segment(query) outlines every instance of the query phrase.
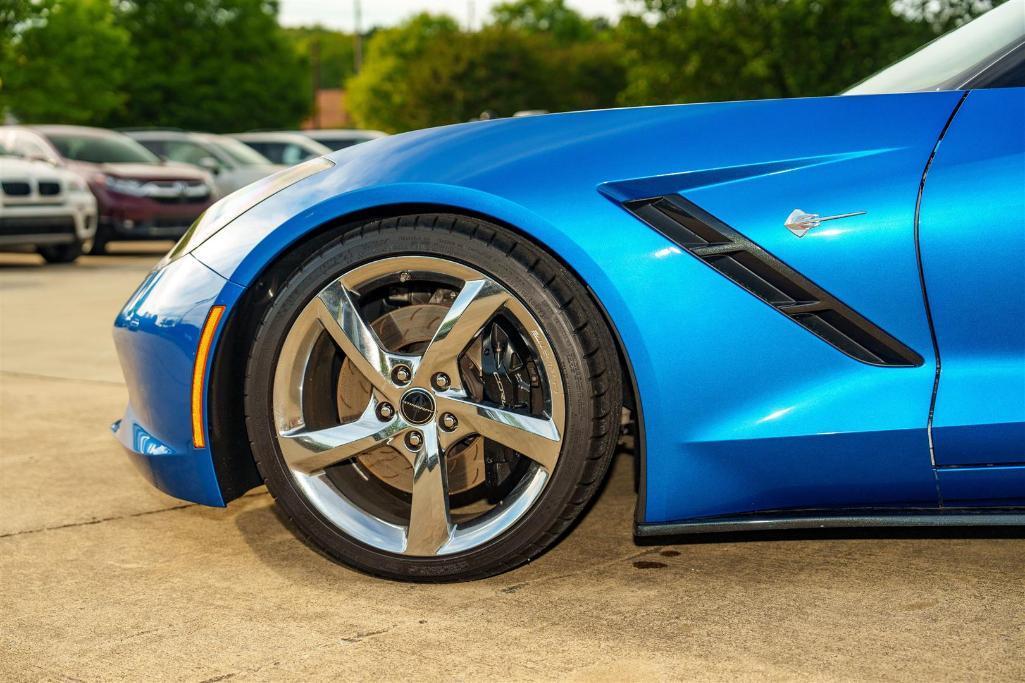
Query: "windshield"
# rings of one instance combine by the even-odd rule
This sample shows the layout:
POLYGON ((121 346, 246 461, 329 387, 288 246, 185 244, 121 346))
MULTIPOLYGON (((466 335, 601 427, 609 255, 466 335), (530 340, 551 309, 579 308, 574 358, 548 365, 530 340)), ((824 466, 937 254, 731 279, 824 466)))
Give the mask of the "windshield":
POLYGON ((159 163, 159 158, 141 145, 126 136, 65 133, 48 133, 44 136, 49 140, 63 157, 70 160, 101 164, 106 163, 135 163, 154 164, 159 163))
POLYGON ((272 162, 262 155, 248 146, 241 142, 232 138, 219 138, 210 142, 210 144, 218 149, 223 155, 236 164, 240 166, 245 166, 270 165, 272 162))
POLYGON ((1025 0, 1010 0, 971 22, 931 42, 905 58, 847 90, 844 94, 880 94, 948 89, 957 88, 984 67, 1025 40, 1025 0))

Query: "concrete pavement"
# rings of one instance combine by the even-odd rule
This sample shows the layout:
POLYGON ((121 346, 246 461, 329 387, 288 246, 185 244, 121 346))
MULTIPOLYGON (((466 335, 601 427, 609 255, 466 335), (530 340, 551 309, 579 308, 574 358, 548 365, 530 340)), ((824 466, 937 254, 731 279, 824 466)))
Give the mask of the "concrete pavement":
POLYGON ((718 679, 1025 680, 1025 540, 1020 532, 997 536, 972 531, 811 534, 638 547, 630 534, 634 499, 631 458, 623 454, 598 504, 565 541, 529 566, 486 581, 448 586, 409 585, 372 579, 331 563, 293 538, 261 488, 223 510, 187 505, 154 490, 136 474, 107 431, 127 400, 109 334, 117 310, 159 255, 86 258, 72 267, 42 267, 35 257, 0 254, 0 680, 229 680, 562 679, 584 681, 718 679))

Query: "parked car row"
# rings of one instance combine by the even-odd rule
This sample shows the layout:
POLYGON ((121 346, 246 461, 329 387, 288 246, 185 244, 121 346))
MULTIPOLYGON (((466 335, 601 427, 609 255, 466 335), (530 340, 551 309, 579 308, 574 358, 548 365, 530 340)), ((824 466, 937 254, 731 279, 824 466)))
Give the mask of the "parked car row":
POLYGON ((273 162, 278 164, 291 165, 330 153, 332 149, 304 135, 290 132, 277 132, 271 131, 236 134, 232 137, 251 148, 273 162))
POLYGON ((211 174, 217 193, 224 196, 284 167, 271 161, 252 148, 229 136, 170 130, 128 130, 126 134, 157 156, 171 162, 187 164, 204 170, 211 174))
POLYGON ((8 126, 0 129, 0 144, 22 157, 70 172, 86 184, 94 197, 98 214, 94 234, 81 244, 82 250, 94 254, 104 252, 109 242, 120 239, 177 239, 218 196, 212 177, 207 171, 189 165, 165 161, 132 139, 118 132, 74 126, 8 126))
POLYGON ((232 135, 275 163, 291 165, 361 143, 386 136, 383 132, 371 130, 345 129, 316 129, 299 132, 279 131, 259 131, 236 134, 232 135))
POLYGON ((48 262, 71 262, 82 253, 102 254, 110 241, 121 240, 178 239, 214 201, 284 167, 383 135, 377 131, 325 130, 305 133, 278 131, 246 133, 230 136, 173 130, 141 129, 118 131, 77 126, 10 126, 0 128, 0 250, 37 250, 48 262))

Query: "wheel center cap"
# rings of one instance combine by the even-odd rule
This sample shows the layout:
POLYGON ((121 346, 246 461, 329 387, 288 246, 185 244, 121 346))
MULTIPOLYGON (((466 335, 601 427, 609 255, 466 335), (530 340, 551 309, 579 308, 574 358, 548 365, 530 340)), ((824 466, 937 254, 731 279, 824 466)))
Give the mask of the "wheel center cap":
POLYGON ((400 410, 404 418, 410 423, 420 425, 427 423, 433 418, 435 411, 435 403, 433 397, 426 391, 422 389, 412 389, 404 394, 400 401, 400 410))

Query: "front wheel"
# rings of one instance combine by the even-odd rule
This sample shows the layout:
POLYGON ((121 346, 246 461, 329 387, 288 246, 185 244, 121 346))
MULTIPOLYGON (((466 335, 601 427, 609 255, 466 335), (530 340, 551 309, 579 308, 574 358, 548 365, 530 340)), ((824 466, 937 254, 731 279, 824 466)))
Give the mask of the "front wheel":
POLYGON ((79 258, 83 252, 83 243, 78 241, 68 244, 64 244, 43 246, 38 248, 38 252, 47 263, 56 264, 68 264, 73 262, 79 258))
POLYGON ((288 278, 260 323, 250 353, 245 390, 246 422, 258 466, 269 489, 299 532, 334 559, 375 575, 420 581, 449 581, 482 577, 508 570, 539 555, 565 531, 593 496, 609 466, 617 437, 622 394, 619 366, 611 336, 585 289, 553 257, 505 229, 481 221, 446 215, 420 215, 367 223, 316 253, 288 278))

